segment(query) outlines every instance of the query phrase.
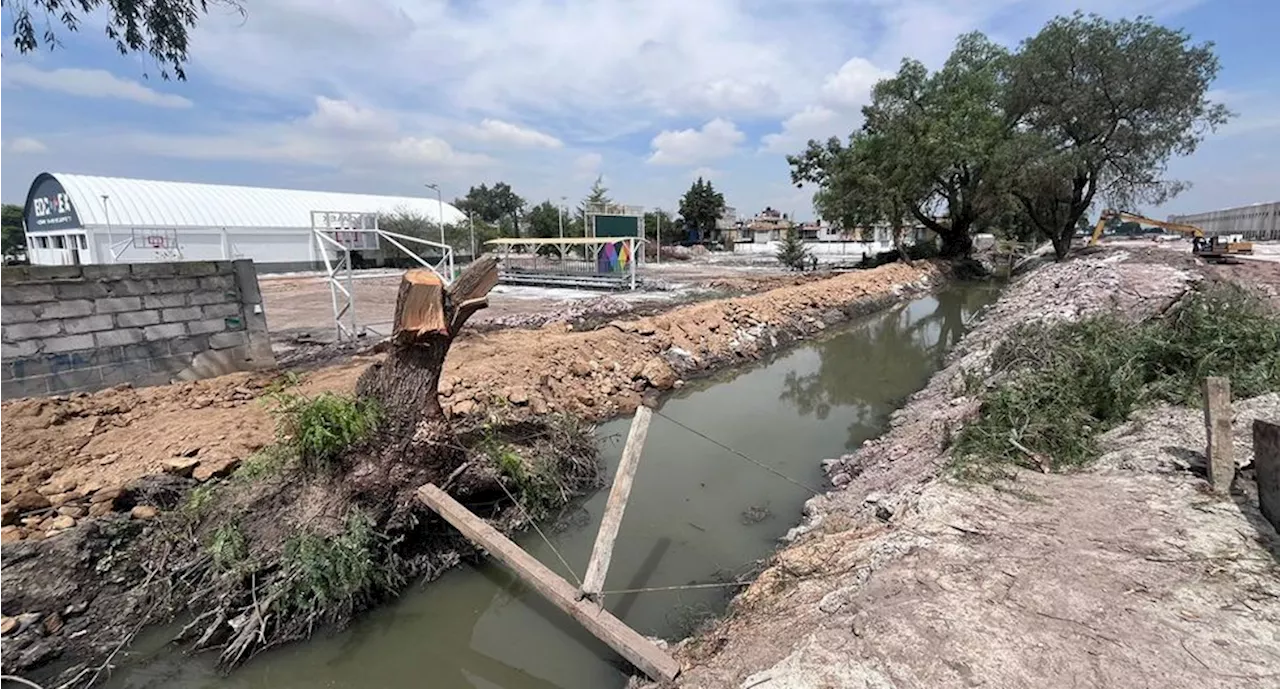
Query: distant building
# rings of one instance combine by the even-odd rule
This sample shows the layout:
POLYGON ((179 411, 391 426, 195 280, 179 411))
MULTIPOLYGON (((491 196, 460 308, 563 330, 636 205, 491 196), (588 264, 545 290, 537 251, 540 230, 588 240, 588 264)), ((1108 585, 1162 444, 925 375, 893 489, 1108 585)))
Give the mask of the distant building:
POLYGON ((1218 235, 1241 234, 1245 240, 1280 240, 1280 201, 1269 202, 1194 214, 1169 216, 1169 221, 1199 227, 1208 235, 1213 236, 1218 235))
POLYGON ((765 209, 743 224, 739 232, 739 242, 764 243, 774 241, 780 241, 787 231, 793 224, 786 214, 767 206, 765 209))

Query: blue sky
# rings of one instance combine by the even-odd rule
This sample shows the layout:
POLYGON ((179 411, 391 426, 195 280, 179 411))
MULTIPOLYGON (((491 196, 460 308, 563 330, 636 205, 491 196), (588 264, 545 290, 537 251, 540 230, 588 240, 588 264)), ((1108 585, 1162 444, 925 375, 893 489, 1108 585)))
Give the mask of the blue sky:
POLYGON ((245 18, 217 5, 193 33, 187 82, 162 82, 156 66, 139 56, 120 56, 102 34, 102 17, 89 17, 78 33, 63 33, 60 49, 22 56, 12 49, 7 5, 0 79, 0 192, 5 202, 22 202, 32 177, 44 171, 425 196, 424 182, 439 182, 450 199, 481 182, 507 181, 531 203, 565 196, 576 204, 599 173, 619 202, 672 209, 693 177, 707 175, 739 211, 752 212, 769 205, 809 217, 811 190, 791 187, 784 155, 801 149, 808 138, 845 135, 857 126, 871 86, 909 55, 937 67, 959 33, 976 29, 1012 46, 1053 16, 1079 8, 1112 16, 1147 14, 1217 45, 1223 68, 1213 91, 1238 117, 1206 140, 1196 155, 1170 163, 1169 176, 1192 182, 1192 188, 1161 208, 1137 209, 1161 215, 1280 199, 1280 59, 1276 51, 1280 4, 1274 0, 593 0, 247 0, 245 18))

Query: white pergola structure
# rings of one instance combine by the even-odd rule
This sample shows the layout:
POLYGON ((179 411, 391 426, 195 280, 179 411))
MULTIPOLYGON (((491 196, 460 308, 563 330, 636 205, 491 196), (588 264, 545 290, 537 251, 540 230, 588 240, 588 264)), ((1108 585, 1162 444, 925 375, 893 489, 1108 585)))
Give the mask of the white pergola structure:
POLYGON ((494 239, 486 242, 500 257, 500 276, 503 282, 555 286, 636 290, 638 282, 638 266, 645 239, 638 237, 623 237, 513 238, 494 239), (553 249, 552 255, 540 255, 545 248, 553 249), (573 250, 579 247, 583 250, 580 258, 573 250))
POLYGON ((368 332, 381 336, 389 333, 381 333, 369 325, 361 326, 357 318, 354 282, 355 278, 352 251, 376 251, 382 249, 381 239, 439 277, 446 286, 454 278, 454 258, 452 246, 378 228, 378 213, 358 213, 335 211, 311 211, 312 233, 317 250, 324 263, 327 282, 330 288, 337 339, 341 341, 358 338, 368 332), (440 250, 440 257, 434 264, 406 246, 405 242, 440 250))

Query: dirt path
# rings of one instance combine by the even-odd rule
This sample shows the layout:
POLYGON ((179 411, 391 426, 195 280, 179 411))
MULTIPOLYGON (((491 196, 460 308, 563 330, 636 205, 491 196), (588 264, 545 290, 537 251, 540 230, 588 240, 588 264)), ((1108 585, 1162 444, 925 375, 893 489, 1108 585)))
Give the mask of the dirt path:
MULTIPOLYGON (((679 684, 690 687, 1058 687, 1274 687, 1280 680, 1280 576, 1277 533, 1257 514, 1256 497, 1214 498, 1190 461, 1204 449, 1203 427, 1197 409, 1149 411, 1103 437, 1106 456, 1090 471, 1056 476, 1022 472, 999 488, 956 483, 939 477, 953 433, 978 411, 966 381, 984 371, 992 348, 1025 319, 1073 320, 1103 311, 1138 319, 1162 311, 1195 280, 1222 274, 1158 252, 1106 252, 1087 259, 1045 267, 1021 279, 952 354, 951 363, 893 417, 890 432, 850 455, 824 463, 835 484, 844 487, 808 502, 804 520, 770 567, 733 602, 725 618, 675 649, 685 668, 679 684)), ((1271 395, 1236 405, 1239 461, 1249 462, 1245 439, 1251 417, 1280 415, 1280 396, 1271 395)))
MULTIPOLYGON (((768 352, 852 316, 925 289, 938 280, 939 268, 919 261, 913 266, 896 264, 738 298, 698 303, 634 321, 618 321, 597 330, 579 333, 558 322, 542 329, 481 332, 460 339, 452 349, 440 390, 445 408, 453 416, 484 415, 497 404, 516 414, 562 411, 598 420, 635 409, 644 390, 678 387, 683 379, 768 352)), ((74 525, 77 520, 111 510, 111 494, 131 480, 163 471, 169 463, 198 462, 194 473, 199 480, 228 473, 245 457, 272 441, 274 424, 263 398, 277 382, 275 374, 239 374, 210 380, 135 390, 128 388, 55 398, 22 400, 4 403, 2 421, 4 538, 9 540, 49 535, 74 525)), ((308 395, 329 391, 350 393, 360 373, 378 358, 365 356, 307 373, 290 391, 308 395)))

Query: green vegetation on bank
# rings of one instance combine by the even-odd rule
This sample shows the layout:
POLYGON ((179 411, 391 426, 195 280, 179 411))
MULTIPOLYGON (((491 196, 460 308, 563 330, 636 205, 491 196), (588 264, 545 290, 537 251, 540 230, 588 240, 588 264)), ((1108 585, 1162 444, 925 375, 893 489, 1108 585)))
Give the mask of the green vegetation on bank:
POLYGON ((1280 318, 1253 296, 1233 285, 1217 285, 1194 292, 1180 305, 1162 317, 1134 325, 1105 315, 1073 323, 1024 326, 993 354, 992 365, 998 384, 983 393, 980 417, 962 430, 953 448, 953 465, 962 477, 980 479, 999 477, 1009 465, 1061 471, 1087 464, 1098 456, 1097 435, 1122 423, 1136 407, 1161 401, 1192 406, 1201 404, 1200 382, 1209 375, 1230 377, 1234 396, 1241 399, 1280 390, 1280 318))
POLYGON ((331 393, 325 393, 311 397, 283 393, 276 396, 279 405, 276 411, 280 418, 280 429, 287 445, 294 449, 306 469, 313 472, 329 472, 348 449, 368 439, 376 428, 382 413, 375 402, 331 393))

